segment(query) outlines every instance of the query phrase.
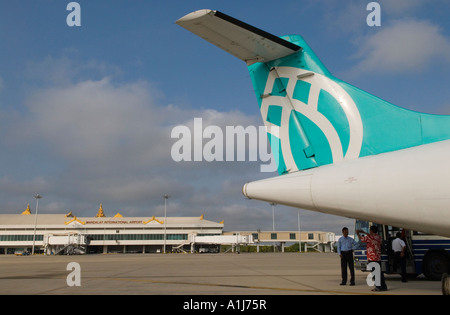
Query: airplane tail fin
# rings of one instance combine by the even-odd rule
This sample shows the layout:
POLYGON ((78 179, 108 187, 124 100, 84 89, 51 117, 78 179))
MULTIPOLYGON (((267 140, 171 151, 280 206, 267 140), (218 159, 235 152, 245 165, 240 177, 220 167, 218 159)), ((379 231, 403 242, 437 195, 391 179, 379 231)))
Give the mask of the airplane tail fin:
POLYGON ((279 175, 362 157, 406 148, 442 140, 450 139, 450 116, 431 115, 408 110, 398 107, 338 79, 329 72, 300 35, 293 35, 278 37, 235 19, 218 11, 200 10, 189 14, 179 19, 176 23, 246 62, 251 77, 263 120, 267 130, 273 154, 278 166, 279 175))

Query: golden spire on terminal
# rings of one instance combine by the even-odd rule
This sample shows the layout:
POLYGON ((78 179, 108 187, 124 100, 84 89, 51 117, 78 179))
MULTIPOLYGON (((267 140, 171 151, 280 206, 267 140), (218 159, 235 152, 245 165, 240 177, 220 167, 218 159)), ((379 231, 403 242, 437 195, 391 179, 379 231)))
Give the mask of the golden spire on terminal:
POLYGON ((26 210, 21 213, 21 215, 31 215, 30 206, 28 203, 26 210))
POLYGON ((161 224, 164 224, 164 221, 161 221, 155 218, 155 216, 151 216, 153 217, 147 221, 142 221, 143 224, 148 224, 150 222, 155 221, 161 224))
POLYGON ((105 217, 105 215, 103 211, 102 204, 101 202, 98 212, 95 217, 105 217))
POLYGON ((73 218, 71 220, 64 223, 66 225, 68 225, 73 222, 77 222, 83 225, 87 224, 86 223, 85 221, 80 221, 79 218, 78 220, 76 216, 73 216, 73 218))

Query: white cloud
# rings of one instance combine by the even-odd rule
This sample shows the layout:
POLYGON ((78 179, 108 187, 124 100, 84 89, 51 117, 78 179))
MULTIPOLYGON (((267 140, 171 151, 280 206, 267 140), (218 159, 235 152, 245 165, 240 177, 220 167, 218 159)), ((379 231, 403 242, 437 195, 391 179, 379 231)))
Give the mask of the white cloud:
POLYGON ((171 107, 157 106, 152 97, 152 89, 148 83, 140 82, 115 86, 109 79, 103 79, 99 81, 86 81, 63 88, 49 89, 38 92, 29 99, 30 120, 28 124, 29 128, 34 131, 34 136, 38 135, 48 143, 55 154, 68 161, 81 163, 88 169, 96 168, 108 173, 108 168, 117 168, 113 173, 120 173, 118 169, 138 170, 144 166, 156 165, 168 159, 170 152, 169 146, 168 127, 163 124, 173 122, 178 118, 169 116, 172 112, 171 107))
POLYGON ((373 73, 393 74, 400 73, 412 73, 417 72, 441 62, 442 63, 450 63, 450 39, 445 36, 437 26, 427 21, 405 20, 400 20, 389 26, 382 26, 379 32, 359 39, 360 47, 355 57, 361 60, 351 71, 353 74, 366 72, 373 73))
MULTIPOLYGON (((40 205, 44 211, 59 212, 54 208, 60 206, 61 213, 69 209, 80 215, 94 215, 100 201, 104 203, 104 208, 110 215, 120 210, 125 215, 158 215, 164 193, 172 194, 171 211, 179 215, 199 215, 207 209, 209 217, 227 219, 220 213, 230 203, 245 201, 241 193, 241 185, 260 170, 258 164, 218 162, 174 162, 171 157, 171 147, 177 139, 170 139, 172 127, 181 124, 191 126, 195 117, 203 117, 203 128, 213 125, 223 128, 228 125, 249 125, 262 122, 259 117, 246 115, 238 111, 222 112, 213 109, 199 110, 159 104, 155 96, 160 94, 150 83, 142 81, 120 84, 115 83, 110 77, 95 81, 88 80, 34 89, 25 102, 27 113, 8 113, 8 133, 3 134, 3 143, 8 143, 8 177, 4 177, 0 184, 8 188, 2 196, 6 198, 26 199, 20 205, 29 201, 31 195, 36 192, 43 194, 45 199, 40 205), (24 181, 19 174, 24 162, 16 157, 23 155, 23 151, 36 166, 30 176, 38 179, 24 181), (230 193, 230 187, 221 185, 228 180, 235 180, 234 193, 230 193)), ((1 209, 10 213, 11 209, 1 209)))
MULTIPOLYGON (((170 138, 172 128, 180 124, 191 127, 195 117, 203 118, 203 128, 213 125, 225 130, 225 126, 249 126, 263 124, 259 115, 246 115, 236 110, 225 112, 212 109, 201 110, 161 104, 159 91, 146 81, 119 83, 108 77, 97 80, 77 80, 65 76, 58 66, 46 60, 53 72, 61 74, 63 84, 49 82, 33 89, 26 98, 25 105, 26 112, 17 111, 12 113, 2 109, 0 117, 5 133, 0 136, 0 143, 7 146, 2 157, 5 172, 0 179, 0 196, 3 202, 0 208, 1 213, 21 213, 28 202, 33 203, 32 195, 38 192, 45 197, 39 204, 41 213, 64 213, 71 211, 78 216, 94 216, 101 202, 106 215, 113 215, 118 212, 125 216, 162 215, 164 202, 162 196, 167 193, 171 195, 168 205, 168 216, 198 216, 204 213, 206 219, 220 221, 225 219, 226 229, 268 229, 271 225, 271 208, 267 203, 246 200, 240 191, 245 182, 276 175, 259 172, 260 162, 174 162, 171 157, 171 148, 176 140, 170 138)), ((283 221, 278 222, 277 229, 289 228, 294 229, 293 220, 286 214, 283 221)), ((62 63, 63 70, 67 67, 62 63)))
POLYGON ((41 87, 46 86, 59 86, 70 85, 77 80, 83 80, 97 78, 99 79, 108 76, 113 76, 117 77, 122 74, 121 70, 116 67, 97 60, 79 61, 78 52, 75 48, 70 50, 66 50, 64 55, 60 57, 55 57, 51 55, 46 56, 43 60, 37 61, 26 61, 23 71, 23 78, 41 87))

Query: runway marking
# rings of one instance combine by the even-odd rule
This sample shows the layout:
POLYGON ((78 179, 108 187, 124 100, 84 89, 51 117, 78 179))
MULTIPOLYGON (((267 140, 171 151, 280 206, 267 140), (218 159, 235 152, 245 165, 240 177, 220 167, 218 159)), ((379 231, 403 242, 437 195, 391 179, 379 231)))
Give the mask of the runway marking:
POLYGON ((283 291, 314 293, 336 294, 353 295, 380 295, 380 293, 362 292, 351 292, 332 290, 308 289, 284 288, 257 286, 236 285, 228 284, 200 283, 191 282, 175 281, 150 280, 146 279, 119 278, 97 278, 97 279, 134 282, 140 282, 158 284, 163 284, 186 285, 202 286, 219 287, 229 287, 234 288, 253 289, 283 291))

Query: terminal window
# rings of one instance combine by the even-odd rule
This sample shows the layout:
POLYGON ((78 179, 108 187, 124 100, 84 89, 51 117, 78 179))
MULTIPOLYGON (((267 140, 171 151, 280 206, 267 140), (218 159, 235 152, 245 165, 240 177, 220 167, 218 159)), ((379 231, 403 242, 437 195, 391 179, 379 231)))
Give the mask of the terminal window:
MULTIPOLYGON (((9 241, 33 241, 34 235, 0 235, 0 241, 4 241, 2 242, 9 241)), ((43 235, 36 235, 35 241, 42 241, 43 239, 43 235)))

